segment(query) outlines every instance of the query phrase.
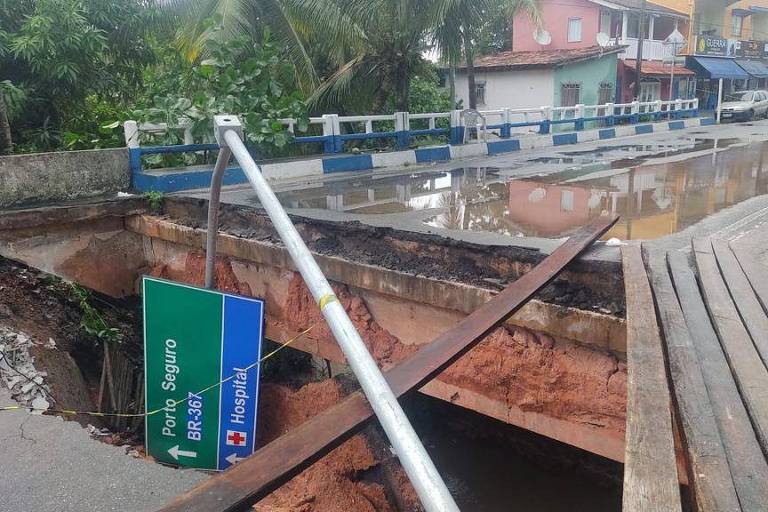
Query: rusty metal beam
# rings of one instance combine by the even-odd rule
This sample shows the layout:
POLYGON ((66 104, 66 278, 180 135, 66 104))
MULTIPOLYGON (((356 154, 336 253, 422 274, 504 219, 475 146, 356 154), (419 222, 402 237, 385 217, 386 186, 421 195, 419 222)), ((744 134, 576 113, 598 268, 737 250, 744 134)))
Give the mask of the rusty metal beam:
MULTIPOLYGON (((227 470, 201 483, 163 508, 162 512, 199 511, 236 511, 243 510, 255 503, 305 469, 360 430, 374 414, 363 393, 358 391, 351 394, 338 404, 319 414, 260 449, 251 456, 227 470)), ((446 332, 387 372, 385 376, 393 392, 398 396, 424 385, 464 354, 521 307, 533 296, 548 284, 574 259, 617 222, 618 216, 599 218, 579 230, 538 265, 446 332)))

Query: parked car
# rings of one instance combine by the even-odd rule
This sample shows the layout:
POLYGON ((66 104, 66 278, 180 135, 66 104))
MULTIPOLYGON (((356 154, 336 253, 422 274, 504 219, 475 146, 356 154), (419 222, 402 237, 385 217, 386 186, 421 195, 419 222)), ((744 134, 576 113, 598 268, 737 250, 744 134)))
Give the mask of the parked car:
POLYGON ((750 120, 760 116, 768 117, 768 91, 760 90, 754 91, 743 91, 737 94, 735 99, 723 102, 721 108, 721 119, 750 120))

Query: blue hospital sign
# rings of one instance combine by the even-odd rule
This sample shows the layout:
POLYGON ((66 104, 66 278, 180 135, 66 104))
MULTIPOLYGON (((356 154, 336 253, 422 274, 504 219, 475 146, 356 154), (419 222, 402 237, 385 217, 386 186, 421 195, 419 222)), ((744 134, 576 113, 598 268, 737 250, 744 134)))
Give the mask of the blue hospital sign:
POLYGON ((146 452, 161 462, 204 469, 224 469, 254 452, 255 446, 259 369, 264 318, 264 301, 188 286, 163 280, 145 277, 143 284, 145 343, 145 382, 147 411, 160 411, 146 417, 146 452))

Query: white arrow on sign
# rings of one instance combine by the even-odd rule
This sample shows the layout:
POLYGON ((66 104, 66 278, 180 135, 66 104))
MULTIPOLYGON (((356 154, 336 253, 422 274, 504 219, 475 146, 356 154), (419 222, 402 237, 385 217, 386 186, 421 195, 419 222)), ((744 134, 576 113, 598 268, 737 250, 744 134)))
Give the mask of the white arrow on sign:
POLYGON ((175 460, 178 460, 179 456, 187 457, 192 458, 196 458, 197 454, 196 452, 190 451, 180 450, 179 445, 175 445, 167 451, 175 460))
POLYGON ((240 461, 246 459, 243 457, 239 457, 234 453, 233 453, 226 457, 225 456, 225 460, 231 464, 232 465, 233 465, 240 461))

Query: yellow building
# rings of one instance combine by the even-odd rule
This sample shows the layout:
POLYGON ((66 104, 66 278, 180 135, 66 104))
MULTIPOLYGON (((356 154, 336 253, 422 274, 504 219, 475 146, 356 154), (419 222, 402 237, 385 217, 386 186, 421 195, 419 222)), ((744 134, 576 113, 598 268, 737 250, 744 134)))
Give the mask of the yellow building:
POLYGON ((649 3, 667 7, 689 16, 690 22, 687 38, 691 43, 697 35, 707 35, 729 39, 742 40, 768 41, 768 0, 650 0, 649 3))

